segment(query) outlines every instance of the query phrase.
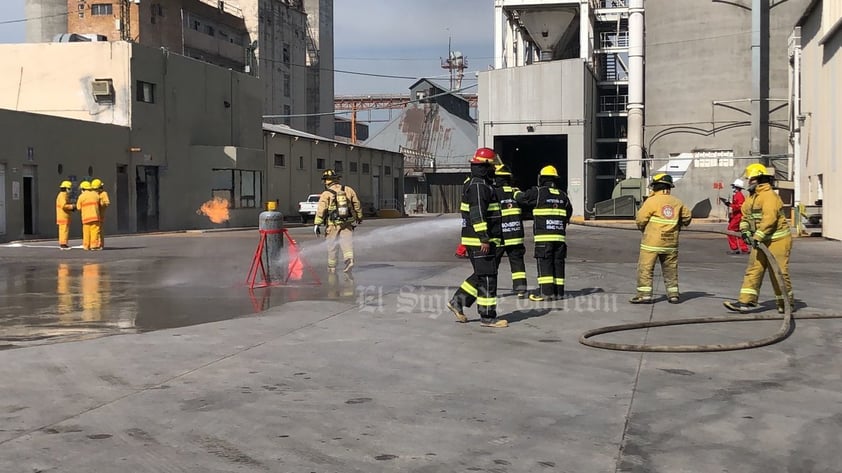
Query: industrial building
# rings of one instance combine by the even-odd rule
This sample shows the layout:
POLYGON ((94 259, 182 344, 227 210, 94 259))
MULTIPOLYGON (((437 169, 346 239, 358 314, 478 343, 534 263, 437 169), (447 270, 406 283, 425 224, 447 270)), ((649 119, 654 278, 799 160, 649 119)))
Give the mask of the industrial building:
POLYGON ((632 215, 644 192, 642 178, 656 171, 670 172, 678 182, 675 193, 693 207, 696 217, 724 217, 725 207, 717 204, 719 196, 727 196, 728 186, 749 162, 762 161, 775 167, 785 199, 792 203, 791 184, 786 182, 789 147, 787 92, 787 36, 809 0, 733 2, 678 0, 500 0, 495 2, 495 70, 480 72, 479 145, 494 147, 514 169, 519 184, 531 183, 542 165, 555 164, 563 170, 576 214, 591 217, 632 215), (628 193, 624 201, 611 200, 628 193))
MULTIPOLYGON (((113 205, 105 221, 105 234, 212 227, 212 222, 195 211, 214 196, 224 195, 230 202, 230 226, 253 226, 266 200, 280 200, 281 209, 292 214, 298 201, 323 188, 320 177, 325 167, 348 167, 347 174, 369 209, 398 208, 402 189, 395 177, 402 175, 403 158, 399 154, 348 145, 283 127, 262 124, 262 89, 255 77, 158 49, 127 42, 107 42, 16 44, 0 45, 0 54, 7 59, 0 67, 0 131, 6 152, 0 165, 0 241, 36 236, 51 237, 56 235, 54 204, 59 182, 66 179, 76 183, 96 176, 104 181, 113 205)), ((73 237, 78 236, 81 227, 73 227, 73 237)))
POLYGON ((805 231, 812 231, 811 227, 819 226, 823 236, 842 241, 842 171, 839 164, 842 159, 842 117, 842 95, 839 85, 842 80, 842 2, 826 0, 813 0, 804 10, 790 39, 790 104, 791 114, 790 121, 795 165, 792 170, 795 198, 804 216, 805 231))
POLYGON ((295 128, 329 136, 333 133, 333 118, 328 115, 315 115, 333 110, 333 0, 199 0, 90 2, 85 0, 26 0, 27 42, 48 42, 63 34, 83 34, 104 36, 108 41, 123 40, 159 48, 259 77, 264 87, 264 114, 270 122, 289 124, 295 128))
POLYGON ((366 141, 367 146, 401 153, 405 158, 405 212, 409 214, 427 213, 449 213, 458 211, 464 181, 469 172, 468 161, 476 149, 477 126, 470 114, 470 104, 466 98, 451 91, 450 86, 443 86, 427 79, 420 79, 409 87, 410 92, 409 99, 404 101, 401 113, 381 130, 366 141))

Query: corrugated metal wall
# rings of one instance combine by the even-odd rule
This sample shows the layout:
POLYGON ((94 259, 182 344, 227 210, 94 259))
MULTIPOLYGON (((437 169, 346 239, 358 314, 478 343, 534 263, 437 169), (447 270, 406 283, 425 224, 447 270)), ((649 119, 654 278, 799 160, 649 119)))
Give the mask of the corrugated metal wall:
POLYGON ((428 186, 427 213, 458 213, 461 200, 464 182, 467 174, 454 173, 452 174, 426 174, 428 186))

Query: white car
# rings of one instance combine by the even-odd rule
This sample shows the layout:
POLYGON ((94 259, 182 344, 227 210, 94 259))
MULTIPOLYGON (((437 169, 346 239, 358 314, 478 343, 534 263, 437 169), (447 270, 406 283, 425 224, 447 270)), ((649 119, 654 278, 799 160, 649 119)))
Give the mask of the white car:
POLYGON ((320 194, 310 194, 306 201, 299 202, 298 208, 298 212, 304 224, 315 219, 320 194))

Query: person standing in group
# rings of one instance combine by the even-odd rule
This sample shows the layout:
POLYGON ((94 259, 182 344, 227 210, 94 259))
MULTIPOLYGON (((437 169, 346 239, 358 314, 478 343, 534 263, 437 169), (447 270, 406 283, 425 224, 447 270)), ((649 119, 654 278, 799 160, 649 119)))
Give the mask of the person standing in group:
POLYGON ((80 185, 81 192, 76 203, 76 207, 80 210, 82 223, 83 245, 83 250, 100 250, 99 231, 99 223, 100 219, 99 210, 99 197, 92 189, 91 183, 87 181, 82 181, 80 185))
MULTIPOLYGON (((729 207, 729 221, 727 230, 733 232, 738 232, 742 217, 742 213, 741 209, 745 199, 743 192, 745 185, 743 180, 738 178, 731 185, 733 192, 731 201, 721 198, 722 203, 729 207)), ((727 236, 730 249, 727 254, 748 254, 750 251, 747 245, 743 239, 737 236, 731 235, 727 236)))
POLYGON ((314 221, 314 232, 317 236, 321 236, 321 226, 325 224, 325 237, 327 242, 328 254, 327 264, 329 273, 335 273, 337 262, 336 254, 337 246, 341 249, 344 261, 344 272, 350 277, 352 269, 355 263, 353 245, 353 232, 356 225, 360 224, 363 220, 361 204, 353 188, 340 184, 341 177, 332 169, 324 171, 322 177, 326 190, 321 193, 314 221))
POLYGON ((104 249, 104 231, 103 231, 105 212, 106 208, 110 205, 110 200, 107 191, 105 191, 103 182, 98 178, 91 181, 91 186, 97 195, 98 199, 99 215, 100 219, 98 223, 99 239, 100 243, 99 248, 104 249))
POLYGON ((74 204, 70 200, 69 192, 72 187, 72 182, 64 180, 60 184, 60 189, 56 199, 56 222, 58 226, 58 241, 61 250, 71 250, 68 245, 71 214, 76 209, 74 204))
POLYGON ((447 304, 448 309, 454 314, 459 322, 465 323, 469 320, 463 311, 476 301, 482 327, 505 328, 509 323, 503 319, 497 319, 496 301, 497 289, 497 265, 496 248, 502 244, 501 210, 493 186, 495 152, 489 148, 479 148, 470 162, 471 178, 464 188, 460 208, 462 218, 461 243, 466 246, 474 272, 464 281, 447 304))
POLYGON ((573 211, 569 197, 560 187, 559 176, 555 166, 545 166, 539 172, 538 185, 519 194, 517 200, 519 204, 533 207, 533 229, 535 246, 534 253, 537 262, 538 282, 539 288, 528 296, 531 301, 546 301, 565 298, 565 261, 567 253, 566 229, 573 211))
POLYGON ((749 183, 749 195, 742 207, 742 219, 739 225, 739 229, 745 242, 753 248, 751 252, 741 288, 738 301, 724 301, 725 308, 738 312, 746 312, 758 306, 759 291, 765 273, 768 268, 776 300, 778 313, 785 313, 784 296, 789 299, 790 305, 794 310, 794 297, 788 269, 788 264, 793 242, 790 226, 783 211, 783 204, 781 199, 771 186, 772 176, 764 165, 755 162, 746 168, 745 175, 749 183), (764 252, 758 250, 759 245, 766 245, 779 266, 785 287, 781 287, 778 281, 771 273, 769 262, 764 252))
POLYGON ((671 195, 671 190, 674 186, 672 176, 660 172, 653 177, 650 185, 652 192, 637 212, 635 221, 638 228, 643 234, 640 246, 637 281, 637 293, 629 302, 633 304, 648 303, 653 302, 653 272, 656 261, 660 262, 669 302, 675 304, 680 303, 680 295, 678 277, 678 261, 679 233, 681 229, 690 225, 692 218, 691 211, 677 198, 671 195))
POLYGON ((524 260, 525 253, 523 224, 522 219, 522 211, 516 199, 521 193, 520 189, 512 186, 512 173, 504 164, 495 166, 494 189, 501 207, 502 229, 503 244, 496 249, 497 264, 498 268, 504 254, 508 254, 511 271, 513 290, 520 299, 527 296, 527 287, 526 270, 524 260))

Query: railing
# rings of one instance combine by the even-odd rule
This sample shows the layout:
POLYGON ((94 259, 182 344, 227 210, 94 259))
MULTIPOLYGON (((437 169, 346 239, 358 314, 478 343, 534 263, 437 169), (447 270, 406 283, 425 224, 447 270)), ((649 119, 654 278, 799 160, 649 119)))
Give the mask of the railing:
POLYGON ((619 32, 613 31, 608 32, 600 32, 599 36, 600 40, 600 49, 619 48, 629 48, 629 35, 628 31, 623 31, 619 32))
POLYGON ((628 7, 628 0, 599 0, 598 8, 624 8, 628 7))
POLYGON ((239 18, 245 18, 242 9, 237 6, 236 3, 232 4, 231 2, 223 0, 198 0, 201 2, 211 6, 218 9, 223 12, 230 14, 239 18))
POLYGON ((628 95, 609 95, 609 96, 600 96, 600 112, 625 112, 628 104, 628 95))

